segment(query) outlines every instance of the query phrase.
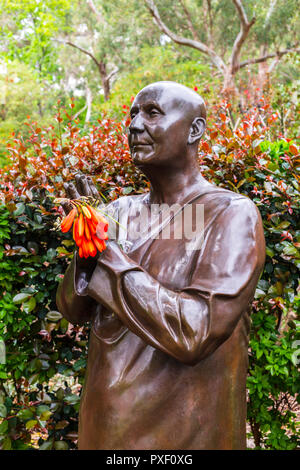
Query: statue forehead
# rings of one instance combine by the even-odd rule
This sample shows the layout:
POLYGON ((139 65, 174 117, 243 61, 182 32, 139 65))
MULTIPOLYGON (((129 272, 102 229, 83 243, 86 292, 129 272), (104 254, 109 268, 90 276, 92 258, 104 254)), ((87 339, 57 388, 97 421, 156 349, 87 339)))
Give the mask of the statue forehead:
POLYGON ((145 87, 138 93, 132 105, 133 106, 140 105, 149 102, 156 102, 167 110, 170 109, 176 108, 177 110, 182 109, 183 112, 191 111, 193 115, 197 110, 199 113, 199 107, 204 105, 202 98, 197 93, 183 85, 173 82, 156 82, 145 87))

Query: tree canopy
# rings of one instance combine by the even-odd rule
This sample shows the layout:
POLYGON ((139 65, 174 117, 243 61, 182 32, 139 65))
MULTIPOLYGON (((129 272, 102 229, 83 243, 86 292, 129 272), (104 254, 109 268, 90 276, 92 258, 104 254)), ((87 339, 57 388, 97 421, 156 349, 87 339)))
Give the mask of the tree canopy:
MULTIPOLYGON (((177 64, 194 63, 195 73, 189 78, 196 80, 198 70, 206 66, 213 76, 222 81, 224 91, 240 92, 249 71, 252 80, 257 81, 259 86, 279 71, 281 81, 290 82, 300 78, 297 72, 299 45, 297 35, 300 26, 298 0, 250 0, 246 2, 239 0, 134 0, 106 2, 102 0, 44 0, 0 0, 0 43, 2 80, 11 69, 15 75, 23 73, 24 67, 35 83, 36 97, 28 107, 28 114, 46 117, 58 98, 65 100, 73 96, 78 98, 78 111, 84 109, 83 117, 87 122, 111 96, 124 80, 139 70, 155 68, 155 60, 159 60, 160 66, 156 68, 155 79, 163 79, 173 73, 163 65, 169 62, 171 46, 177 64)), ((0 128, 10 129, 9 118, 14 112, 16 122, 21 122, 27 99, 19 112, 5 98, 3 92, 0 128)), ((129 96, 135 91, 135 80, 127 81, 129 96)))

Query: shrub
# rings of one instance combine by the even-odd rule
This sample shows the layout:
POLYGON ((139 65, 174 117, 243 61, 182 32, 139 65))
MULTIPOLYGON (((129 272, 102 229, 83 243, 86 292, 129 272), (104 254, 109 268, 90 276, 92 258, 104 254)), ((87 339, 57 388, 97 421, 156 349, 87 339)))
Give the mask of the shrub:
MULTIPOLYGON (((7 147, 11 165, 1 170, 0 253, 2 295, 0 299, 1 315, 0 334, 6 345, 7 364, 0 366, 0 440, 3 449, 19 449, 38 445, 43 449, 58 449, 75 448, 80 388, 83 382, 88 338, 88 327, 73 327, 56 311, 55 294, 59 282, 72 255, 73 242, 52 228, 55 221, 61 214, 61 209, 53 204, 53 197, 63 195, 63 181, 70 181, 78 171, 91 175, 106 200, 110 200, 124 194, 144 192, 149 186, 143 175, 132 165, 124 133, 128 108, 124 105, 124 121, 116 122, 104 117, 84 132, 67 112, 57 111, 54 125, 44 129, 28 121, 28 140, 13 136, 7 147)), ((299 218, 299 152, 296 143, 286 140, 273 143, 277 116, 264 102, 241 117, 234 125, 231 120, 230 107, 226 102, 212 108, 207 134, 199 149, 199 159, 205 176, 214 183, 248 196, 257 204, 263 218, 267 245, 267 260, 265 270, 260 280, 253 305, 253 320, 249 355, 248 404, 249 420, 256 446, 270 448, 295 448, 297 444, 293 406, 299 387, 294 343, 299 336, 299 324, 295 315, 299 306, 298 281, 300 234, 297 225, 299 218)))

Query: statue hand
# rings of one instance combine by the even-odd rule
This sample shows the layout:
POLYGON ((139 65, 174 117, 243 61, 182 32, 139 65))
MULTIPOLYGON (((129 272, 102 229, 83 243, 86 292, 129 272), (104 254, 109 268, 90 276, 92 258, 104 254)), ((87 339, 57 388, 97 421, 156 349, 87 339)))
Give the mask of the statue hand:
MULTIPOLYGON (((82 197, 89 197, 93 199, 100 199, 99 194, 93 182, 91 177, 83 175, 77 174, 75 177, 75 183, 64 183, 64 187, 66 191, 67 198, 72 200, 75 199, 79 199, 82 197)), ((77 255, 77 264, 80 269, 86 271, 91 271, 95 268, 97 259, 99 255, 99 252, 95 257, 81 258, 77 255)), ((66 202, 61 204, 66 215, 67 215, 73 207, 70 203, 66 202)))
MULTIPOLYGON (((100 199, 99 194, 93 182, 91 177, 88 177, 84 175, 77 174, 75 177, 75 185, 73 182, 69 183, 64 183, 64 187, 66 191, 66 194, 69 199, 79 199, 83 196, 86 197, 90 197, 94 199, 100 199)), ((66 214, 68 214, 72 208, 71 204, 67 203, 61 204, 66 214)))

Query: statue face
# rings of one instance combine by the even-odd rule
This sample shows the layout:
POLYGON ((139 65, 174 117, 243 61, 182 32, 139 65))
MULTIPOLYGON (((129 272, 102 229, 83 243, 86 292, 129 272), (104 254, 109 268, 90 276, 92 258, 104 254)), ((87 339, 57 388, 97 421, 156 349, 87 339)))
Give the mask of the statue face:
POLYGON ((188 104, 178 93, 178 89, 174 89, 174 87, 160 84, 155 84, 147 87, 138 94, 133 103, 130 111, 132 120, 130 125, 128 138, 131 154, 134 162, 138 165, 181 165, 187 152, 188 138, 191 127, 191 120, 190 113, 187 108, 188 104))

